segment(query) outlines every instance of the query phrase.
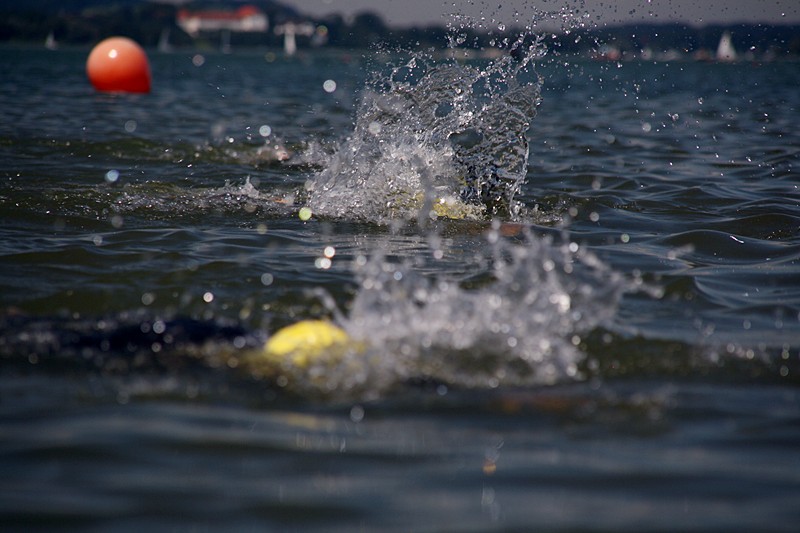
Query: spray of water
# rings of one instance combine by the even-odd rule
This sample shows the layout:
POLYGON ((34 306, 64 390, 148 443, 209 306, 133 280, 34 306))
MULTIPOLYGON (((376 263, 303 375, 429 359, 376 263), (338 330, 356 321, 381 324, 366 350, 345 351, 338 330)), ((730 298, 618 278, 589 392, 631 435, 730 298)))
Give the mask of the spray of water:
POLYGON ((468 218, 515 217, 520 209, 513 200, 526 178, 528 154, 527 133, 540 101, 540 81, 533 70, 533 61, 545 51, 538 41, 530 42, 523 33, 516 41, 504 43, 501 55, 495 59, 469 64, 450 59, 437 59, 419 52, 400 65, 372 77, 364 91, 352 135, 343 141, 322 170, 309 181, 309 208, 321 215, 379 221, 433 217, 468 218))
POLYGON ((360 286, 347 315, 338 320, 354 341, 354 349, 332 367, 323 361, 316 367, 296 375, 293 387, 314 394, 324 390, 338 396, 380 394, 408 380, 427 380, 453 387, 485 388, 542 385, 581 379, 579 367, 585 356, 581 348, 583 335, 612 321, 620 298, 633 285, 606 266, 591 253, 575 243, 558 244, 528 233, 518 242, 502 237, 497 223, 474 258, 476 275, 468 282, 421 274, 420 258, 392 262, 387 255, 379 252, 355 260, 355 271, 360 286))
MULTIPOLYGON (((582 335, 611 320, 629 283, 576 243, 559 243, 524 232, 524 238, 512 241, 502 237, 498 220, 518 218, 522 208, 514 200, 528 174, 528 135, 540 101, 541 81, 532 66, 544 53, 542 42, 524 31, 516 38, 493 42, 501 54, 469 63, 418 54, 371 79, 364 91, 352 135, 346 138, 308 185, 308 206, 318 215, 376 221, 426 219, 440 217, 493 220, 491 230, 473 258, 476 277, 468 285, 441 275, 423 275, 419 257, 400 262, 390 260, 391 250, 360 257, 354 266, 359 288, 347 316, 338 318, 358 347, 335 368, 313 368, 305 384, 318 390, 321 381, 330 392, 382 391, 408 379, 426 379, 454 386, 488 388, 509 385, 539 385, 580 378, 582 335)), ((451 44, 456 47, 464 43, 463 33, 454 32, 451 44)), ((437 238, 432 237, 432 255, 435 259, 437 238)))
MULTIPOLYGON (((468 284, 420 267, 420 261, 435 261, 442 241, 429 235, 431 257, 416 256, 400 262, 390 248, 359 257, 353 262, 358 289, 345 317, 342 313, 336 319, 354 341, 351 351, 333 359, 323 357, 306 368, 288 369, 295 389, 313 395, 321 392, 341 396, 380 394, 408 380, 430 380, 451 386, 487 388, 514 385, 538 385, 580 379, 582 336, 613 319, 620 298, 630 284, 575 242, 557 242, 528 233, 513 241, 501 236, 499 219, 518 219, 522 208, 514 199, 528 176, 528 135, 540 101, 541 81, 532 67, 545 52, 541 41, 524 32, 513 38, 493 42, 500 55, 467 62, 417 52, 386 71, 379 71, 368 81, 356 114, 354 130, 320 166, 307 185, 307 205, 316 215, 379 222, 443 217, 494 220, 485 240, 470 259, 474 275, 468 284)), ((251 203, 263 200, 249 183, 239 190, 224 189, 225 196, 244 197, 251 203)), ((454 48, 464 44, 464 33, 454 32, 450 43, 454 48)))

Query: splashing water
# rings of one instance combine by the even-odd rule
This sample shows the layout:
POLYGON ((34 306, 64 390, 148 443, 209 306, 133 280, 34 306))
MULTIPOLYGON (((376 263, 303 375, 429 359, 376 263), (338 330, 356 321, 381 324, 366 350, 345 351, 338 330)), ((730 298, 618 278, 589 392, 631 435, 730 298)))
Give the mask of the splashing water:
POLYGON ((420 53, 385 75, 375 75, 367 85, 357 114, 354 133, 341 144, 322 170, 309 183, 308 205, 315 213, 327 216, 383 221, 396 218, 409 219, 442 216, 450 218, 487 218, 498 216, 513 218, 520 211, 513 198, 526 178, 528 154, 527 132, 540 100, 540 81, 533 71, 532 61, 544 53, 538 40, 527 46, 522 34, 500 57, 483 66, 458 63, 453 59, 440 63, 420 53))
MULTIPOLYGON (((581 379, 582 337, 615 317, 618 301, 632 285, 574 242, 558 244, 527 232, 519 242, 502 239, 499 222, 493 222, 485 244, 478 247, 470 267, 479 272, 468 282, 421 274, 420 256, 401 263, 390 261, 391 252, 359 257, 354 264, 359 287, 346 315, 337 320, 356 343, 341 359, 324 357, 308 366, 282 369, 293 378, 292 388, 306 395, 328 394, 339 397, 379 395, 408 380, 428 380, 458 387, 492 388, 502 386, 539 385, 581 379)), ((502 56, 467 64, 418 54, 388 73, 374 75, 364 91, 352 134, 342 142, 308 184, 307 204, 316 215, 381 222, 398 219, 423 221, 430 218, 518 219, 523 208, 514 201, 528 173, 528 132, 540 101, 541 81, 532 66, 545 53, 541 42, 524 33, 513 42, 502 42, 502 56)), ((188 213, 211 210, 270 213, 295 207, 294 194, 264 194, 248 179, 243 185, 209 189, 158 188, 149 183, 125 187, 114 206, 119 214, 141 211, 174 214, 175 205, 189 205, 188 213)), ((218 354, 204 351, 190 356, 218 358, 218 354)), ((221 344, 218 352, 232 351, 229 345, 221 344)))
POLYGON ((575 243, 554 244, 551 239, 525 234, 524 242, 513 242, 501 237, 498 223, 488 235, 485 250, 476 253, 476 268, 482 274, 468 283, 421 275, 419 265, 411 261, 391 263, 383 253, 357 259, 355 269, 360 285, 347 317, 338 317, 358 348, 333 367, 322 364, 293 385, 314 395, 321 388, 337 395, 376 396, 407 380, 428 380, 454 387, 491 388, 502 386, 544 385, 583 378, 578 368, 586 355, 581 349, 582 335, 612 321, 622 295, 634 286, 575 243))
POLYGON ((476 269, 484 273, 479 281, 469 284, 420 274, 419 264, 391 262, 383 252, 355 262, 360 286, 347 316, 339 320, 360 347, 335 369, 321 367, 311 372, 313 387, 319 386, 318 376, 325 375, 325 388, 338 394, 357 391, 381 392, 406 379, 431 380, 449 385, 484 388, 521 385, 539 385, 580 378, 582 335, 611 320, 629 283, 575 243, 558 244, 525 231, 523 243, 501 239, 498 218, 517 219, 523 208, 513 200, 526 178, 528 157, 527 134, 540 102, 541 81, 533 69, 533 62, 544 55, 544 46, 525 32, 513 42, 503 41, 501 57, 472 64, 417 55, 385 75, 376 75, 368 84, 357 113, 354 133, 342 143, 308 185, 308 206, 318 215, 384 222, 393 219, 463 218, 495 220, 484 247, 476 252, 476 269))
POLYGON ((125 185, 113 203, 115 213, 125 215, 130 213, 145 212, 154 217, 165 216, 190 216, 207 212, 235 212, 240 211, 270 215, 284 215, 289 212, 294 201, 294 192, 275 190, 265 192, 257 187, 258 179, 247 176, 243 183, 226 183, 223 187, 187 189, 167 183, 149 182, 125 185))

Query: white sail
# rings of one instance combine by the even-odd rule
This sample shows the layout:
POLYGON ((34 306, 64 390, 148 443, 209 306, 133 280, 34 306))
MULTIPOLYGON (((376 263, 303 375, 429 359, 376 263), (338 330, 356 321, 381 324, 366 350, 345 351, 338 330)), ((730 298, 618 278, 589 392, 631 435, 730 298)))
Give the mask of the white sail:
POLYGON ((736 51, 732 43, 731 32, 725 31, 722 36, 718 45, 716 55, 716 59, 719 61, 728 62, 735 61, 737 57, 736 51))
POLYGON ((168 52, 172 50, 172 47, 169 41, 170 35, 170 28, 164 28, 161 32, 158 44, 158 50, 161 52, 168 52))
POLYGON ((54 50, 58 48, 58 44, 55 39, 54 34, 55 33, 51 31, 47 36, 45 42, 45 47, 50 50, 54 50))

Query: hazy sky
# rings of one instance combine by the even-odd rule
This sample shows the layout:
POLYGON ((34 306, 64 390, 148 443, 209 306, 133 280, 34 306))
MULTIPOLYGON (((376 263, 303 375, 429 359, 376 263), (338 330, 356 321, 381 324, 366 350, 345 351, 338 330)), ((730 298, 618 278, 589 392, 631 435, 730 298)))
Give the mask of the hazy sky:
POLYGON ((488 23, 501 22, 510 25, 517 21, 517 25, 528 21, 536 11, 556 11, 564 7, 588 14, 591 20, 600 24, 610 24, 640 20, 659 22, 681 21, 699 25, 722 22, 773 22, 800 23, 800 1, 796 0, 581 0, 362 0, 282 0, 287 4, 291 5, 308 14, 319 16, 331 13, 350 15, 367 10, 379 13, 390 26, 404 26, 429 23, 440 24, 447 21, 446 14, 454 12, 475 17, 484 14, 488 23), (521 16, 514 17, 515 10, 521 16))

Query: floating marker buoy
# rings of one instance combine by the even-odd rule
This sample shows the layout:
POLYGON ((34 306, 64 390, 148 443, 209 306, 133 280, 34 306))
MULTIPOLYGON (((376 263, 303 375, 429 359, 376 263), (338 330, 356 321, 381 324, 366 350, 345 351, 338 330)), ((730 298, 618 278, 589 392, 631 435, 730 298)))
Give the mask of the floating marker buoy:
POLYGON ((149 93, 151 88, 151 74, 148 59, 142 47, 132 40, 124 37, 112 37, 102 41, 93 48, 87 60, 86 67, 88 78, 97 91, 107 92, 149 93))

